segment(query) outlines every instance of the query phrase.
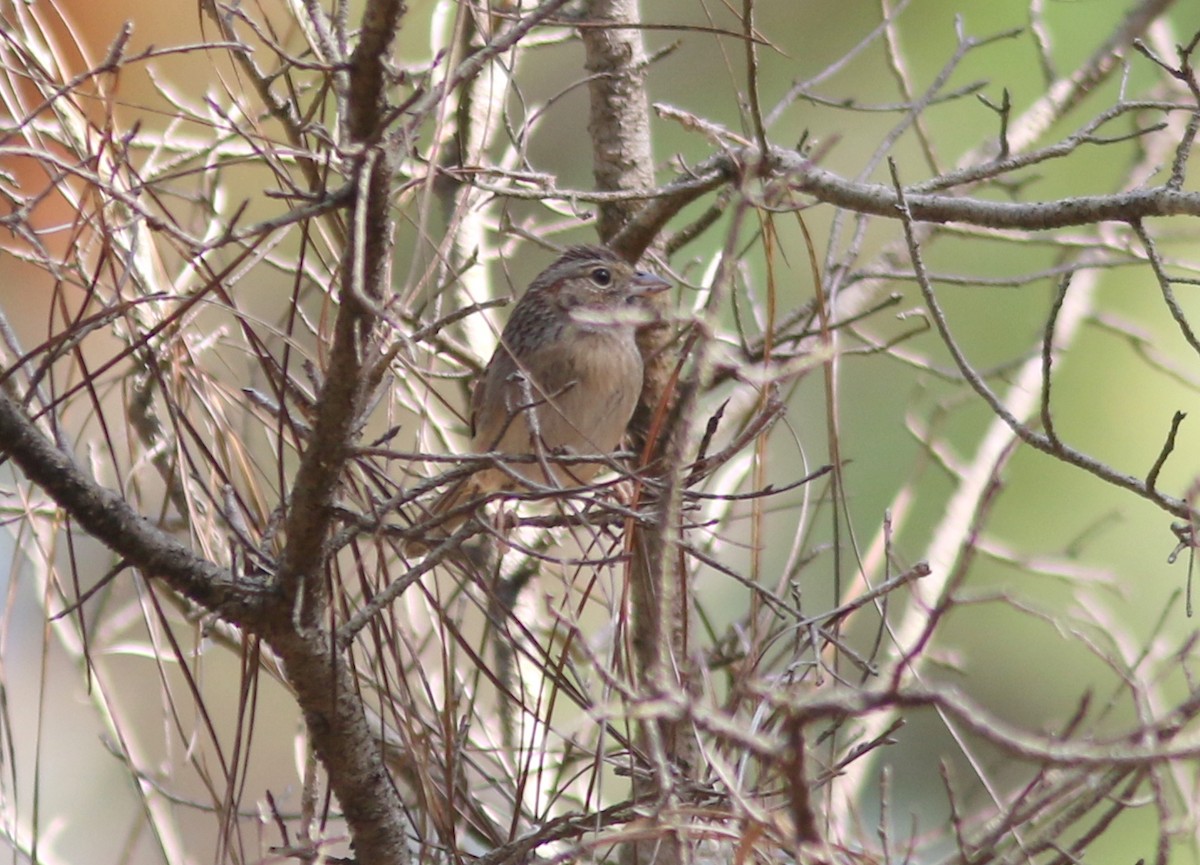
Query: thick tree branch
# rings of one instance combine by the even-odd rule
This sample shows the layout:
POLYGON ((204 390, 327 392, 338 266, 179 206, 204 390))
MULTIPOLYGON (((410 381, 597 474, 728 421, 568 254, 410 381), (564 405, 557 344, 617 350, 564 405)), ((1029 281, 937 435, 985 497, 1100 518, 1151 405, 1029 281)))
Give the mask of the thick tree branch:
MULTIPOLYGON (((582 29, 589 78, 590 126, 596 187, 605 193, 644 189, 654 182, 648 99, 644 82, 646 58, 640 29, 619 25, 641 23, 637 0, 592 0, 587 9, 595 26, 582 29)), ((657 525, 631 528, 632 561, 629 569, 633 678, 648 694, 664 690, 689 692, 697 683, 688 645, 690 602, 686 573, 674 567, 679 529, 679 497, 651 482, 641 492, 657 525)), ((664 450, 674 438, 672 427, 653 428, 672 400, 671 385, 675 361, 666 348, 669 331, 654 328, 642 334, 639 343, 645 363, 644 389, 630 429, 638 449, 645 454, 656 472, 662 470, 664 450)), ((674 770, 697 771, 694 740, 685 726, 668 719, 639 724, 638 747, 659 764, 660 771, 651 775, 636 773, 633 785, 634 799, 648 795, 673 796, 675 787, 669 782, 674 770)), ((673 863, 685 860, 680 838, 664 827, 664 835, 649 843, 627 844, 621 851, 626 863, 673 863)), ((636 214, 639 202, 617 199, 601 203, 598 229, 603 241, 613 242, 636 214)), ((612 244, 617 253, 634 262, 655 240, 655 233, 644 232, 631 241, 612 244)))
POLYGON ((160 577, 177 592, 234 624, 250 629, 261 627, 272 604, 281 598, 263 578, 240 578, 200 556, 133 510, 121 496, 89 479, 71 456, 63 452, 41 433, 7 394, 0 393, 0 452, 12 459, 29 480, 41 487, 83 529, 151 577, 160 577))
MULTIPOLYGON (((1200 216, 1200 194, 1157 186, 1111 194, 1026 202, 988 201, 949 194, 911 193, 904 197, 912 221, 943 224, 958 223, 985 228, 1037 231, 1093 225, 1099 222, 1133 222, 1147 217, 1200 216)), ((654 198, 641 207, 613 240, 613 246, 631 258, 644 249, 646 239, 654 236, 675 214, 704 195, 743 175, 749 166, 760 164, 758 149, 746 147, 714 155, 674 181, 654 191, 654 198)), ((773 148, 764 161, 768 178, 785 179, 790 190, 812 196, 818 203, 829 204, 850 211, 893 219, 900 219, 899 201, 893 187, 855 182, 818 167, 799 153, 773 148)), ((630 199, 647 197, 649 193, 641 189, 630 199)), ((798 208, 812 207, 812 201, 793 205, 798 208)))
POLYGON ((370 0, 364 12, 360 40, 352 56, 349 85, 341 109, 352 144, 359 148, 348 244, 342 254, 339 305, 323 384, 316 401, 312 431, 296 474, 285 525, 286 539, 279 575, 290 615, 277 621, 266 637, 284 662, 285 672, 304 714, 310 740, 324 767, 350 827, 357 861, 366 865, 409 861, 402 804, 387 772, 378 739, 372 735, 349 661, 326 626, 331 595, 326 566, 334 502, 373 387, 372 332, 389 286, 393 225, 388 211, 396 150, 382 146, 388 112, 384 95, 389 82, 387 55, 406 8, 400 0, 370 0))
MULTIPOLYGON (((1049 201, 1027 203, 986 201, 942 195, 914 194, 904 197, 912 221, 939 223, 962 223, 985 228, 1037 231, 1095 224, 1101 222, 1129 222, 1151 216, 1200 215, 1200 193, 1187 193, 1160 186, 1108 195, 1085 196, 1049 201)), ((862 213, 898 219, 900 203, 894 190, 882 185, 853 183, 813 166, 803 166, 801 157, 777 151, 771 155, 781 170, 788 171, 787 165, 795 166, 795 173, 789 173, 789 184, 794 190, 812 195, 820 201, 862 213)))
MULTIPOLYGON (((608 191, 631 190, 653 185, 653 167, 648 104, 645 88, 646 57, 640 30, 620 27, 621 23, 641 23, 637 0, 593 0, 587 8, 593 24, 608 25, 583 28, 581 32, 586 52, 586 68, 589 73, 590 112, 588 129, 593 148, 593 170, 597 189, 608 191)), ((600 206, 599 235, 607 242, 632 218, 633 203, 616 201, 600 206)))
POLYGON ((366 148, 359 157, 349 243, 342 256, 340 303, 323 386, 316 402, 313 431, 296 474, 286 522, 287 545, 281 557, 280 581, 291 598, 304 598, 303 608, 295 610, 304 626, 315 627, 326 606, 326 586, 322 577, 326 543, 332 517, 331 505, 360 424, 368 389, 364 369, 370 330, 389 277, 392 228, 387 210, 392 176, 391 159, 375 145, 386 113, 383 98, 387 75, 384 53, 388 50, 406 7, 397 0, 374 0, 364 12, 362 40, 354 51, 347 105, 342 106, 354 143, 366 148))
POLYGON ((285 662, 285 673, 302 710, 309 738, 327 773, 330 787, 336 794, 344 816, 351 831, 356 861, 362 865, 402 865, 410 860, 404 811, 384 761, 378 736, 368 724, 356 678, 343 652, 336 650, 334 637, 322 627, 303 634, 285 626, 269 637, 270 645, 285 662))
POLYGON ((383 95, 388 84, 387 54, 399 28, 401 19, 407 10, 402 0, 370 0, 364 10, 358 42, 350 58, 348 110, 345 115, 349 136, 352 141, 361 143, 370 140, 378 133, 385 106, 383 95))

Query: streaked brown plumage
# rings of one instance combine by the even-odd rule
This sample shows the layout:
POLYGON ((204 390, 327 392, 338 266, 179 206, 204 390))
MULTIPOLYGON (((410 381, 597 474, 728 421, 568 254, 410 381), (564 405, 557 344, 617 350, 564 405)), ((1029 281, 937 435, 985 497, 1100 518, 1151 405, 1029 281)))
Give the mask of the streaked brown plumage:
MULTIPOLYGON (((553 464, 555 454, 607 454, 617 449, 637 403, 643 380, 643 361, 635 340, 637 329, 647 323, 645 298, 671 287, 663 278, 637 270, 607 249, 595 246, 572 246, 536 278, 514 308, 497 347, 473 392, 471 419, 473 452, 545 456, 536 462, 512 462, 505 467, 535 485, 569 488, 585 485, 601 470, 603 463, 553 464)), ((490 493, 518 486, 516 480, 502 468, 484 468, 447 489, 429 508, 428 517, 438 517, 490 493)), ((438 524, 426 537, 408 542, 407 552, 419 553, 448 536, 470 515, 465 511, 438 524)))

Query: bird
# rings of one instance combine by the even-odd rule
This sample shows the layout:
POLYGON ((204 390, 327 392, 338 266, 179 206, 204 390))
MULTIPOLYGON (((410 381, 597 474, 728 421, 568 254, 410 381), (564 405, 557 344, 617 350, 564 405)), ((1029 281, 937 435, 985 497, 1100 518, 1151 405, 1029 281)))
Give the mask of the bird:
POLYGON ((581 245, 568 248, 534 279, 515 306, 488 364, 473 388, 470 419, 471 449, 476 454, 495 453, 536 459, 483 467, 452 485, 428 506, 425 516, 433 525, 419 537, 413 536, 405 545, 405 552, 420 555, 447 538, 473 514, 466 504, 488 494, 519 487, 569 489, 587 485, 604 466, 604 462, 553 462, 557 455, 607 455, 618 449, 637 404, 643 385, 643 359, 637 343, 637 331, 656 322, 648 299, 672 287, 670 281, 634 267, 605 246, 581 245), (461 508, 461 512, 437 522, 437 518, 461 508))

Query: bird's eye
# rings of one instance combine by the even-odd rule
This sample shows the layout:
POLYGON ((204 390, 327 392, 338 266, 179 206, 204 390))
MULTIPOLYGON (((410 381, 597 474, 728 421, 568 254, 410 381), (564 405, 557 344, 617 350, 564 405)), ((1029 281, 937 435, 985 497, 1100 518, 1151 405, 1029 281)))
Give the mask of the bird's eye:
POLYGON ((608 286, 612 281, 612 275, 609 269, 602 267, 597 267, 591 271, 590 276, 592 280, 597 286, 604 287, 608 286))

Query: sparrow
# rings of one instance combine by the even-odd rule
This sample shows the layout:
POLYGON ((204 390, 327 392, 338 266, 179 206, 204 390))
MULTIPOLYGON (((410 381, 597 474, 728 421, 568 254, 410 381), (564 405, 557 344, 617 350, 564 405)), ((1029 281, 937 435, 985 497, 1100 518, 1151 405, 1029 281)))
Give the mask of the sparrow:
POLYGON ((478 454, 492 453, 536 458, 482 468, 446 489, 428 508, 426 517, 436 524, 424 536, 407 541, 406 552, 419 555, 446 538, 472 515, 466 503, 501 490, 546 488, 569 489, 587 485, 604 466, 605 462, 554 462, 558 455, 607 455, 619 448, 643 386, 643 360, 636 341, 638 330, 656 323, 649 298, 671 287, 664 278, 636 269, 605 247, 584 245, 568 248, 531 283, 514 308, 496 348, 473 391, 471 403, 471 450, 478 454), (436 523, 438 517, 461 508, 462 512, 436 523))

